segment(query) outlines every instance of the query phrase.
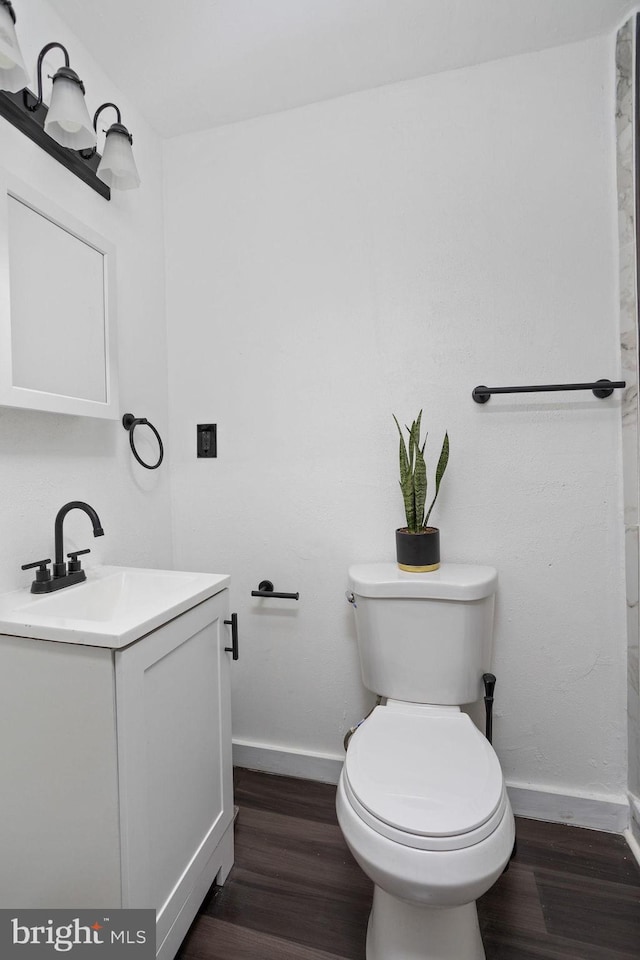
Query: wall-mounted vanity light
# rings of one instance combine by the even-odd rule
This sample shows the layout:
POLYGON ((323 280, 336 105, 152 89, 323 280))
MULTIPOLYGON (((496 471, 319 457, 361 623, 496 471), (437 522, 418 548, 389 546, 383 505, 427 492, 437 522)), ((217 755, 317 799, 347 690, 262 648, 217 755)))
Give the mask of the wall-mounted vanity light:
POLYGON ((17 92, 21 90, 28 84, 29 80, 15 31, 15 25, 16 17, 10 0, 0 0, 0 89, 12 92, 17 92))
POLYGON ((26 89, 28 79, 15 31, 16 17, 10 0, 0 0, 0 115, 6 119, 105 198, 110 200, 110 189, 132 189, 139 186, 140 180, 131 149, 132 137, 122 124, 119 110, 114 104, 106 103, 97 110, 92 124, 84 97, 86 89, 77 74, 71 67, 67 50, 58 42, 48 43, 40 52, 37 63, 37 95, 26 89), (60 67, 52 78, 51 102, 48 108, 43 101, 42 71, 44 58, 52 49, 60 49, 64 55, 64 66, 60 67), (103 157, 97 153, 97 120, 100 112, 108 106, 116 108, 117 120, 107 131, 103 157))
MULTIPOLYGON (((103 154, 97 170, 97 176, 110 187, 123 190, 134 189, 140 185, 140 179, 133 155, 132 146, 133 139, 126 127, 122 124, 121 113, 117 105, 110 102, 101 105, 95 113, 93 121, 93 130, 97 132, 97 123, 100 115, 106 108, 113 108, 116 112, 117 122, 112 124, 105 132, 106 136, 103 154)), ((83 151, 82 156, 88 159, 96 153, 96 147, 91 151, 83 151)))
POLYGON ((70 68, 69 56, 65 47, 57 42, 52 42, 44 46, 38 57, 37 66, 37 97, 33 96, 28 90, 24 88, 23 97, 25 107, 34 114, 43 103, 42 69, 44 57, 53 49, 59 49, 64 53, 65 65, 56 71, 52 79, 53 83, 50 104, 45 117, 43 127, 45 133, 62 146, 76 150, 89 149, 96 146, 97 140, 85 101, 85 87, 76 72, 70 68))

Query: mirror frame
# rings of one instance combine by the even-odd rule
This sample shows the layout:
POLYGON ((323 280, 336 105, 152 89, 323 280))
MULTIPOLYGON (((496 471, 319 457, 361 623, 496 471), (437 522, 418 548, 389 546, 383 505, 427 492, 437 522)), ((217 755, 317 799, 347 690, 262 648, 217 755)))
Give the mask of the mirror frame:
POLYGON ((49 199, 0 168, 0 405, 73 415, 119 420, 117 364, 116 304, 116 251, 114 245, 49 199), (9 245, 9 197, 22 203, 103 255, 104 277, 105 359, 106 402, 46 392, 14 385, 13 381, 9 245))

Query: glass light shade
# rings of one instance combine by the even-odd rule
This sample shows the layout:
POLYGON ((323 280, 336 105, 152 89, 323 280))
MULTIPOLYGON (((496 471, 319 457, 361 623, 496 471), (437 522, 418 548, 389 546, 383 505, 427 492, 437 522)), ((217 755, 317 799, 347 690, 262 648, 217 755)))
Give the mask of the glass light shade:
POLYGON ((28 85, 29 80, 24 62, 17 39, 13 20, 8 7, 0 2, 0 89, 14 93, 18 92, 28 85))
POLYGON ((97 177, 113 189, 125 190, 138 188, 141 182, 136 166, 129 137, 114 125, 107 132, 102 158, 96 173, 97 177))
POLYGON ((96 145, 97 140, 88 111, 81 86, 74 80, 56 74, 53 84, 50 104, 44 125, 45 132, 61 145, 75 150, 90 149, 96 145))

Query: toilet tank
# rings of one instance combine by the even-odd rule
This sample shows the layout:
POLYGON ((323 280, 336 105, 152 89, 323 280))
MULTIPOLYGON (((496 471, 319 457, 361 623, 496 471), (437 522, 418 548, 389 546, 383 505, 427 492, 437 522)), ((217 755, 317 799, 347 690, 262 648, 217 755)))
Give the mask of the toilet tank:
POLYGON ((363 683, 368 689, 387 698, 421 703, 451 705, 469 703, 480 699, 484 694, 482 675, 490 669, 493 627, 494 597, 497 586, 497 572, 493 567, 462 564, 442 564, 438 571, 422 574, 400 571, 394 563, 353 565, 349 570, 350 587, 353 597, 358 645, 363 683))

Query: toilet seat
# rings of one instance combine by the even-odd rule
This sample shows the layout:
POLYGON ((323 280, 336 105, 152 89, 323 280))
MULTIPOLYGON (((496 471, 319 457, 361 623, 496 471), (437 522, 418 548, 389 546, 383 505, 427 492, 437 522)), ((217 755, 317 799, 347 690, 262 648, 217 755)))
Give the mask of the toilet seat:
POLYGON ((508 803, 501 769, 495 752, 467 715, 454 708, 389 702, 387 706, 378 706, 351 739, 345 763, 343 781, 348 800, 361 819, 379 834, 404 845, 425 850, 457 850, 474 845, 489 836, 502 820, 508 803))

